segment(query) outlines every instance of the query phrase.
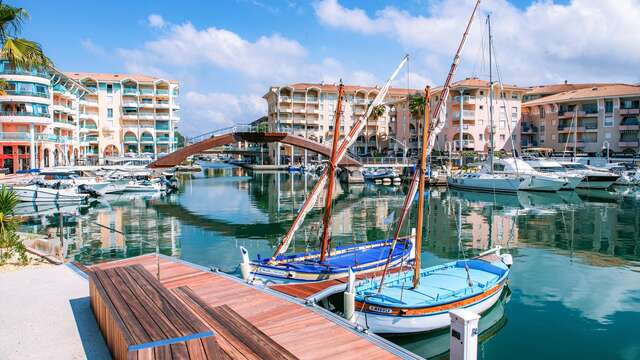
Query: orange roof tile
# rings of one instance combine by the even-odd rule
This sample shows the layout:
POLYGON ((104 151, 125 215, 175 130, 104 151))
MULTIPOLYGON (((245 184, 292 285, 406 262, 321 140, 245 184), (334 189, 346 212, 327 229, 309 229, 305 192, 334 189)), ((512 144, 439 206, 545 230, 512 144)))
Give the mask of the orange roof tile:
MULTIPOLYGON (((296 84, 285 85, 280 88, 292 88, 295 90, 307 90, 313 88, 319 89, 323 92, 338 92, 338 84, 308 83, 294 83, 296 84)), ((357 91, 371 92, 372 91, 379 91, 380 87, 363 86, 355 85, 344 85, 344 91, 347 93, 354 93, 357 91)), ((413 94, 422 91, 417 89, 397 88, 389 88, 388 94, 397 95, 402 95, 413 94)))
POLYGON ((550 95, 568 91, 594 87, 600 86, 611 85, 616 85, 613 83, 579 83, 575 84, 571 83, 565 83, 561 84, 557 84, 539 85, 531 87, 530 90, 524 95, 550 95))
POLYGON ((568 91, 540 98, 524 103, 523 106, 528 106, 544 104, 567 102, 571 101, 592 99, 608 97, 640 96, 640 86, 625 84, 617 84, 613 85, 608 85, 591 87, 568 91))
POLYGON ((178 80, 172 80, 153 77, 145 75, 135 74, 126 74, 104 73, 78 72, 64 72, 64 74, 70 78, 75 80, 79 80, 85 78, 90 78, 98 81, 115 82, 119 82, 126 79, 132 79, 138 82, 155 82, 159 80, 164 80, 170 83, 174 84, 178 84, 178 80))

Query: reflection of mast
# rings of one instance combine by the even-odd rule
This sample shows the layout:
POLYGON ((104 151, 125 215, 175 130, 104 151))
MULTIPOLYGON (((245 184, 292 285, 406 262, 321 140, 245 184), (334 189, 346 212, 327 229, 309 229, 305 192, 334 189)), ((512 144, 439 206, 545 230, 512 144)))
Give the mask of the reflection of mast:
POLYGON ((424 192, 426 173, 427 148, 428 144, 430 105, 429 107, 430 95, 430 89, 428 86, 425 90, 425 117, 423 127, 422 137, 423 141, 420 162, 420 175, 418 187, 418 203, 415 248, 415 258, 413 282, 413 286, 414 288, 418 287, 420 280, 420 272, 421 268, 420 264, 423 226, 424 198, 424 192))
POLYGON ((332 146, 332 151, 329 163, 328 164, 328 183, 325 204, 325 211, 323 219, 323 228, 320 257, 320 262, 324 262, 328 253, 329 237, 331 218, 331 211, 335 177, 335 169, 337 165, 337 154, 338 142, 340 134, 340 127, 341 107, 344 88, 341 81, 338 92, 338 101, 336 110, 332 146))

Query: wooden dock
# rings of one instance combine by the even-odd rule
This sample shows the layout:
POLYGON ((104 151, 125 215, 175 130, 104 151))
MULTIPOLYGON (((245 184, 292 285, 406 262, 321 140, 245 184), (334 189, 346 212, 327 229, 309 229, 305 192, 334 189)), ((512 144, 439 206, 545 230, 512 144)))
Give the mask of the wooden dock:
MULTIPOLYGON (((89 268, 105 269, 133 265, 141 265, 154 276, 159 272, 160 283, 184 300, 185 290, 202 300, 204 306, 215 307, 226 306, 295 357, 302 359, 396 359, 400 358, 419 359, 420 357, 376 335, 359 332, 343 319, 317 306, 306 306, 299 296, 294 297, 266 288, 261 288, 245 284, 240 279, 221 273, 210 272, 206 268, 161 255, 157 258, 155 254, 151 254, 128 259, 95 265, 89 268)), ((333 285, 341 286, 341 281, 337 280, 333 285)), ((241 347, 237 358, 242 358, 241 347)), ((194 313, 205 321, 201 314, 194 313)), ((223 348, 230 344, 220 344, 223 348)))

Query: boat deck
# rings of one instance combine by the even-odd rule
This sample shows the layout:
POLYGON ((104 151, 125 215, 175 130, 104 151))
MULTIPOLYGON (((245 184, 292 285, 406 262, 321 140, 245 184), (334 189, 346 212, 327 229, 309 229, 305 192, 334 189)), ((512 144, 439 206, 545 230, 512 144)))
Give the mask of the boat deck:
MULTIPOLYGON (((153 254, 113 262, 98 264, 91 267, 102 269, 139 264, 155 276, 159 270, 162 285, 173 291, 180 287, 187 287, 207 305, 212 307, 226 305, 236 312, 278 344, 300 359, 324 359, 328 358, 357 359, 365 358, 370 359, 418 358, 419 357, 377 336, 358 332, 340 318, 318 307, 304 305, 301 301, 286 297, 267 288, 259 288, 245 284, 239 279, 220 273, 213 273, 199 266, 161 255, 158 260, 153 254)), ((334 286, 344 282, 335 281, 334 286)), ((311 288, 318 284, 308 284, 311 288)))
MULTIPOLYGON (((269 288, 289 296, 291 296, 307 302, 314 302, 333 294, 346 291, 348 279, 346 276, 341 278, 328 280, 317 282, 302 283, 280 284, 269 285, 269 288)), ((382 271, 377 271, 375 272, 365 273, 356 275, 356 281, 375 278, 382 276, 382 271)), ((388 274, 399 272, 401 268, 397 267, 388 270, 388 274)), ((404 270, 409 269, 405 267, 404 270)))

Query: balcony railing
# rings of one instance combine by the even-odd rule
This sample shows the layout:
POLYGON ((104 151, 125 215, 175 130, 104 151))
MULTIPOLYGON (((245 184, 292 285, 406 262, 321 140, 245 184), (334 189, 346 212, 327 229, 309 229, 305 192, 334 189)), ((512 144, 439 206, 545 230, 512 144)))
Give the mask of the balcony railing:
POLYGON ((144 95, 152 95, 154 94, 154 90, 152 89, 148 89, 142 88, 138 90, 140 91, 140 93, 144 95))
POLYGON ((157 89, 156 92, 156 94, 161 95, 169 95, 169 90, 165 89, 157 89))
POLYGON ((40 92, 21 90, 5 90, 6 95, 23 96, 28 96, 45 98, 49 98, 49 93, 44 92, 40 92))
POLYGON ((171 139, 167 136, 160 136, 157 138, 157 142, 160 143, 168 143, 170 140, 171 139))
MULTIPOLYGON (((475 102, 475 96, 464 95, 463 98, 463 102, 466 103, 470 103, 475 102)), ((460 96, 455 96, 453 99, 454 104, 459 104, 460 102, 460 96)))
POLYGON ((51 115, 48 113, 38 113, 22 111, 0 111, 0 116, 23 116, 38 117, 47 118, 51 115))
POLYGON ((0 140, 20 140, 29 141, 30 139, 30 133, 26 132, 0 132, 0 140))
POLYGON ((0 70, 0 74, 21 75, 38 76, 36 77, 50 78, 49 74, 43 71, 33 70, 25 70, 17 68, 6 68, 6 67, 0 70))
POLYGON ((124 88, 123 90, 123 94, 138 94, 138 89, 134 88, 124 88))
POLYGON ((129 136, 125 136, 124 138, 124 142, 127 143, 137 143, 138 141, 136 137, 129 136))
MULTIPOLYGON (((469 110, 465 110, 462 112, 463 118, 467 119, 471 118, 475 118, 475 111, 469 110)), ((459 119, 460 117, 460 112, 458 111, 453 113, 453 119, 459 119)))

